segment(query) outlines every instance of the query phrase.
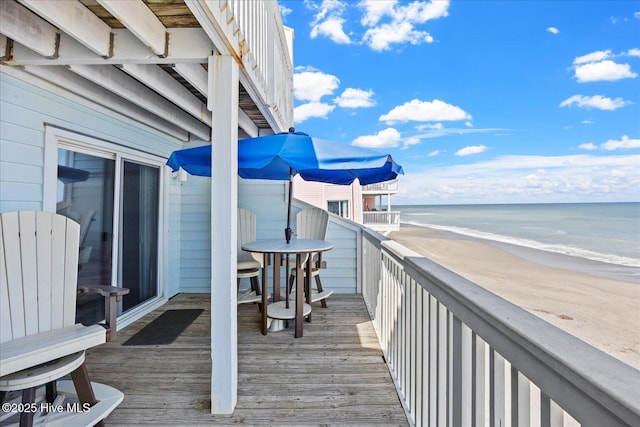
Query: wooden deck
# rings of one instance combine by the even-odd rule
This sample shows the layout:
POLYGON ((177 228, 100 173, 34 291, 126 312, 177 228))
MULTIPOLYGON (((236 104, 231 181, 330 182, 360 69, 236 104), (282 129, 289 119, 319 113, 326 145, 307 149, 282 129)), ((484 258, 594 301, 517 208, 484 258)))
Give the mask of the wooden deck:
POLYGON ((106 420, 106 426, 129 425, 225 425, 368 426, 373 425, 404 426, 408 423, 386 365, 361 296, 357 295, 335 295, 330 298, 326 310, 314 303, 313 322, 304 324, 304 337, 295 340, 292 328, 264 336, 259 331, 259 313, 256 305, 245 304, 238 307, 238 403, 232 416, 210 415, 210 295, 181 293, 164 306, 119 332, 117 340, 88 351, 88 371, 92 380, 118 387, 125 395, 124 401, 106 420), (121 346, 123 342, 166 309, 201 308, 206 310, 173 344, 158 346, 121 346))

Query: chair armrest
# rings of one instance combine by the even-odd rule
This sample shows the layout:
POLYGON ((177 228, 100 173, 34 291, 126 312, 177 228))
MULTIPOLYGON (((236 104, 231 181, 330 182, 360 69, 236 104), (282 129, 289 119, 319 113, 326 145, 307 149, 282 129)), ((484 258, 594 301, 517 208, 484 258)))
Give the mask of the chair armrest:
POLYGON ((107 341, 110 341, 116 337, 117 333, 117 303, 121 301, 123 295, 129 294, 130 290, 129 288, 95 285, 78 287, 78 292, 83 294, 88 293, 98 294, 105 297, 105 326, 108 332, 107 341))
POLYGON ((120 301, 123 295, 129 294, 130 290, 129 288, 116 287, 99 285, 91 285, 87 286, 82 286, 78 287, 78 292, 83 294, 88 293, 96 293, 102 296, 107 297, 116 297, 116 301, 120 301))

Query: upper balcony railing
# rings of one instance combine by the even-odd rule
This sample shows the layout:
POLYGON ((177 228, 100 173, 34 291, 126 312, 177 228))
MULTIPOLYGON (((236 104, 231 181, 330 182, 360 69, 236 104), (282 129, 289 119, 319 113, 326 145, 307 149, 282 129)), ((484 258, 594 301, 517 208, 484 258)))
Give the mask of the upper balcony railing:
POLYGON ((399 180, 395 179, 390 181, 362 186, 362 194, 393 194, 398 192, 398 181, 399 180))
POLYGON ((503 299, 393 241, 363 228, 362 235, 362 291, 388 365, 409 420, 414 426, 527 426, 531 425, 552 426, 574 425, 591 426, 640 426, 640 395, 638 388, 640 372, 503 299))
POLYGON ((285 130, 293 125, 293 66, 290 46, 293 37, 282 25, 280 13, 277 1, 213 0, 206 3, 210 11, 226 38, 224 42, 229 50, 239 59, 243 70, 249 78, 245 80, 241 74, 242 83, 249 91, 253 90, 262 99, 269 109, 271 114, 278 122, 278 130, 285 130))
POLYGON ((398 230, 400 222, 400 211, 365 211, 363 214, 363 224, 368 227, 376 231, 383 231, 398 230))

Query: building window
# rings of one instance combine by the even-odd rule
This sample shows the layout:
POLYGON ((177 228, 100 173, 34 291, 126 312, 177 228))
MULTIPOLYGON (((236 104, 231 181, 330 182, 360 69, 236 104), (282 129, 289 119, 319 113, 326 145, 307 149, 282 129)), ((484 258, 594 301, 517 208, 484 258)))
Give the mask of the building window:
POLYGON ((349 200, 340 200, 338 201, 327 201, 327 210, 332 213, 341 216, 345 218, 350 218, 349 211, 349 200))

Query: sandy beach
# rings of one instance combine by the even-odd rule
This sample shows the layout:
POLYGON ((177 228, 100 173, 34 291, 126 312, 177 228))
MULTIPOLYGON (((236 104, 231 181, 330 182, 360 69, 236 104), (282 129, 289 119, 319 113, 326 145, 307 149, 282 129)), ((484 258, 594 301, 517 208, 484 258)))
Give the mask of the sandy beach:
POLYGON ((496 294, 634 367, 640 370, 640 268, 618 266, 485 240, 402 223, 400 231, 391 233, 389 237, 496 294))

